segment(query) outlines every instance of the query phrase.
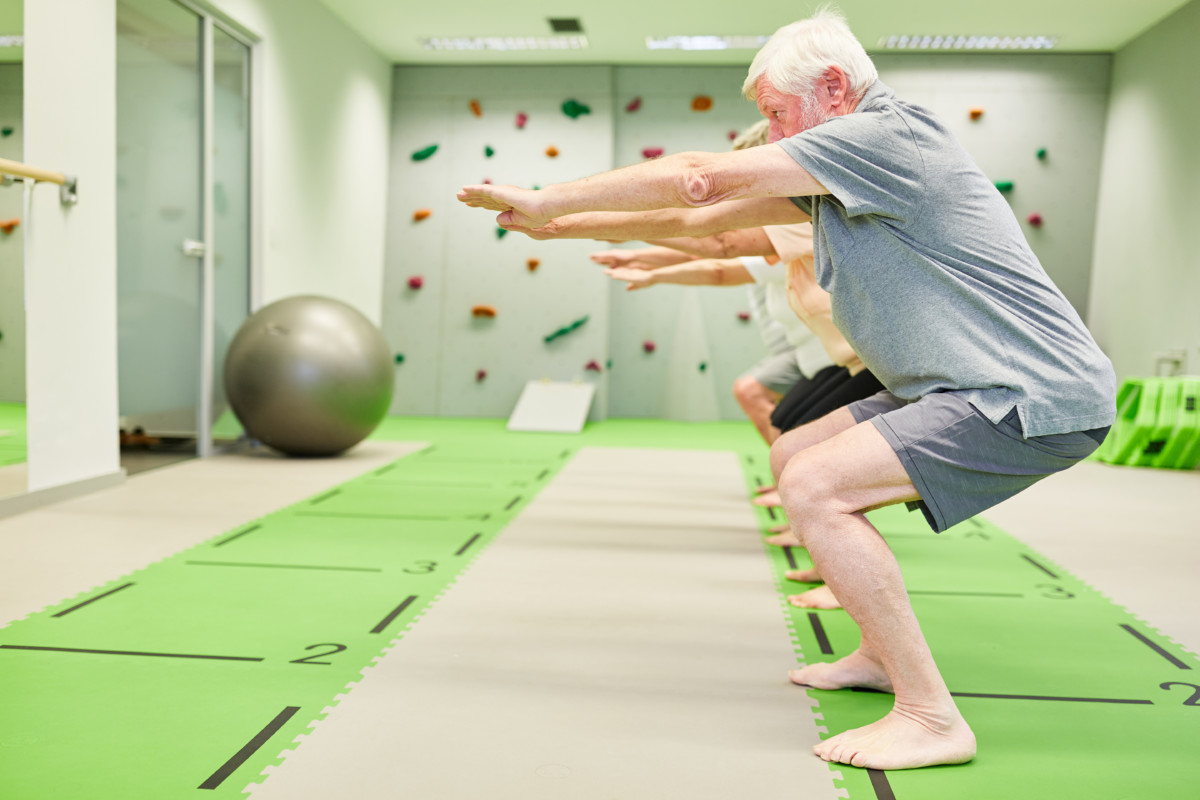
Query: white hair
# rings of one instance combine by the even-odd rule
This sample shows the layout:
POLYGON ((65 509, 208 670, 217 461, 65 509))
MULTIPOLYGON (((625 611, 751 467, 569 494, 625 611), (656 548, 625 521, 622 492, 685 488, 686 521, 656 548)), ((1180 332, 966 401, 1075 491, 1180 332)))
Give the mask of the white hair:
POLYGON ((814 84, 830 66, 839 66, 848 77, 850 94, 859 99, 878 78, 878 72, 864 48, 851 31, 842 14, 835 9, 826 6, 819 9, 812 17, 789 24, 779 29, 755 56, 743 87, 743 94, 752 101, 756 98, 758 78, 765 75, 773 87, 784 94, 803 97, 813 92, 814 84))

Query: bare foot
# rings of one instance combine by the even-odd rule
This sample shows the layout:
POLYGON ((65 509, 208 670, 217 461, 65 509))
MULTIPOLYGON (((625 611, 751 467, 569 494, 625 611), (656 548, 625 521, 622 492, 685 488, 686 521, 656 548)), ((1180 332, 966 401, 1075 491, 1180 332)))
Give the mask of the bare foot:
POLYGON ((787 580, 806 583, 822 583, 823 581, 816 569, 809 569, 805 570, 789 570, 784 573, 787 580))
POLYGON ((773 534, 779 533, 790 532, 791 528, 789 523, 784 523, 779 525, 773 526, 767 529, 767 532, 773 534))
POLYGON ((825 761, 881 770, 907 769, 942 764, 960 764, 971 760, 976 754, 976 737, 961 716, 952 705, 947 713, 939 714, 917 713, 907 709, 895 708, 879 721, 860 728, 849 730, 825 740, 814 747, 814 752, 825 761))
POLYGON ((756 487, 755 492, 756 495, 761 495, 769 492, 776 491, 776 487, 773 485, 761 485, 756 487))
POLYGON ((788 546, 797 547, 801 546, 799 540, 790 532, 781 533, 768 537, 764 541, 768 544, 778 546, 788 546))
POLYGON ((833 690, 850 687, 861 687, 870 688, 889 693, 893 692, 892 684, 881 663, 862 654, 861 650, 856 650, 851 654, 833 662, 811 664, 799 669, 789 671, 789 678, 793 683, 819 689, 833 690))
POLYGON ((796 595, 791 595, 787 598, 790 605, 797 607, 820 609, 839 609, 843 607, 827 584, 796 595))
POLYGON ((768 491, 761 493, 751 501, 756 505, 766 507, 778 507, 782 506, 782 502, 780 496, 776 487, 771 487, 768 491))

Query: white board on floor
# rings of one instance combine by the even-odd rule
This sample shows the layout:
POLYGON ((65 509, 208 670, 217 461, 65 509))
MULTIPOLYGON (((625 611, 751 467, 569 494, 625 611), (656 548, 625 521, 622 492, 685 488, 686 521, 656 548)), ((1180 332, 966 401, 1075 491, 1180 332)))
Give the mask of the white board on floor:
POLYGON ((585 382, 528 381, 525 386, 507 423, 507 429, 513 431, 579 433, 584 425, 595 394, 595 385, 585 382))

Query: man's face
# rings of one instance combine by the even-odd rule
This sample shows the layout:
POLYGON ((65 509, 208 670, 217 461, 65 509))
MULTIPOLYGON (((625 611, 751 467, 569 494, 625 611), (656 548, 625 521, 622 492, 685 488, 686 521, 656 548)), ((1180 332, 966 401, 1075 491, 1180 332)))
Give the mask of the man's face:
POLYGON ((756 81, 756 102, 761 114, 769 121, 769 141, 773 143, 800 133, 826 121, 831 117, 828 107, 822 107, 820 100, 819 93, 815 92, 806 96, 786 95, 776 89, 764 74, 756 81))

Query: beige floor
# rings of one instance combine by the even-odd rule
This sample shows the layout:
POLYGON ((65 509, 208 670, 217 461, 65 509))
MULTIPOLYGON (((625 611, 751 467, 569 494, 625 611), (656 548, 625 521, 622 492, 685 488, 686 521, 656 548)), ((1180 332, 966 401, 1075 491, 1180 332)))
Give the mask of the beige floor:
MULTIPOLYGON (((431 610, 254 793, 255 800, 375 796, 397 776, 397 749, 421 733, 440 746, 421 750, 405 776, 423 789, 412 797, 558 798, 659 797, 833 800, 836 794, 826 767, 805 753, 817 730, 801 694, 780 680, 793 658, 732 457, 674 459, 671 453, 579 455, 431 610), (720 605, 697 604, 696 586, 732 602, 720 605), (638 487, 654 475, 662 481, 652 493, 638 487), (699 781, 685 764, 703 763, 699 781), (635 792, 629 787, 650 785, 658 793, 635 792), (741 778, 754 775, 753 792, 741 778)), ((137 475, 118 488, 0 521, 0 622, 25 616, 412 451, 413 445, 372 443, 335 461, 292 461, 259 454, 193 461, 137 475)), ((1180 473, 1084 464, 1001 505, 986 516, 1054 562, 1094 586, 1193 653, 1200 652, 1195 566, 1200 562, 1200 472, 1180 473)))

